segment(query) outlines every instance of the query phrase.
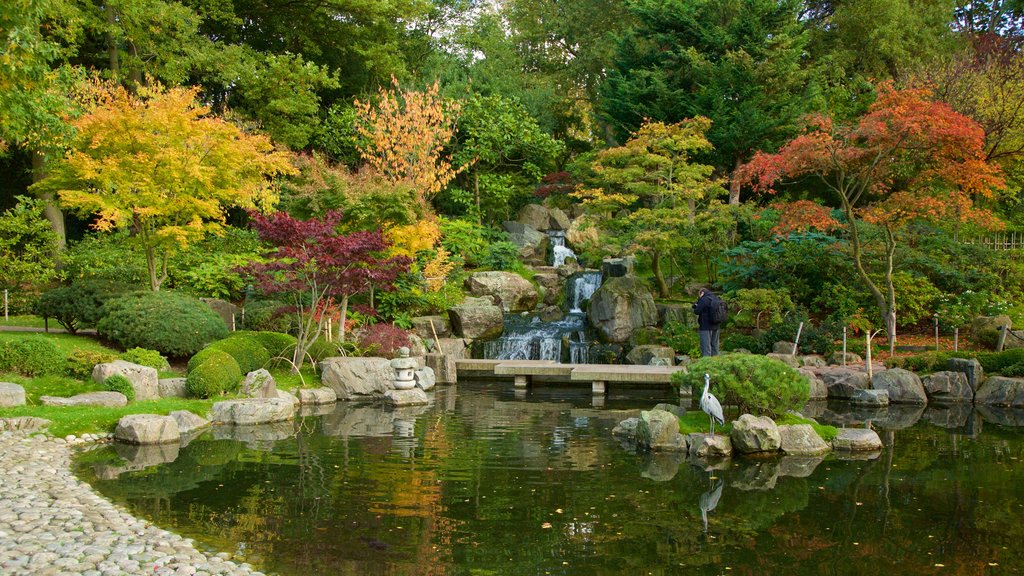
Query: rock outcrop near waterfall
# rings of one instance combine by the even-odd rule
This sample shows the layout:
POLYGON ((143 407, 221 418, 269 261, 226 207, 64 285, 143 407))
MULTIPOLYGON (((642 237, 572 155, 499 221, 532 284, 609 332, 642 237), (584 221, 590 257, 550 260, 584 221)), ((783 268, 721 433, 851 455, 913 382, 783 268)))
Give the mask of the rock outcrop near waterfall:
POLYGON ((495 303, 507 311, 516 312, 533 310, 539 299, 539 294, 530 282, 516 273, 501 271, 486 271, 471 274, 464 282, 464 287, 473 297, 492 296, 495 303))
POLYGON ((609 279, 596 291, 591 299, 588 314, 590 322, 601 334, 606 341, 619 343, 627 341, 634 330, 642 327, 655 326, 658 320, 657 308, 653 296, 645 284, 633 275, 609 279))

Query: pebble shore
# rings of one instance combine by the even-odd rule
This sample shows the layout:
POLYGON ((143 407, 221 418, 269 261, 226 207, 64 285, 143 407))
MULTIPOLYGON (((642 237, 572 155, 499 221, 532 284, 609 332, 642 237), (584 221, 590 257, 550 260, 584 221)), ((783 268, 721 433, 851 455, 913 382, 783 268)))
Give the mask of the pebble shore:
POLYGON ((54 438, 43 435, 29 436, 21 432, 0 432, 0 575, 63 576, 180 575, 206 576, 211 575, 263 575, 248 565, 230 561, 227 554, 209 555, 197 550, 191 540, 169 532, 133 516, 96 493, 89 485, 76 478, 70 470, 73 446, 96 438, 54 438))

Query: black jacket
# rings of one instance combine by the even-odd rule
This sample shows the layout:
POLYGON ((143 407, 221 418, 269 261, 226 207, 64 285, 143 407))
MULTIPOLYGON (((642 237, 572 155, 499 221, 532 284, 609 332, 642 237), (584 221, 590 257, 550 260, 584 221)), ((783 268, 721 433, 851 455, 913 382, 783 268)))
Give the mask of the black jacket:
POLYGON ((720 325, 712 321, 713 314, 713 310, 717 303, 718 297, 709 291, 705 291, 704 295, 699 298, 692 308, 694 313, 697 315, 699 330, 718 330, 720 325))

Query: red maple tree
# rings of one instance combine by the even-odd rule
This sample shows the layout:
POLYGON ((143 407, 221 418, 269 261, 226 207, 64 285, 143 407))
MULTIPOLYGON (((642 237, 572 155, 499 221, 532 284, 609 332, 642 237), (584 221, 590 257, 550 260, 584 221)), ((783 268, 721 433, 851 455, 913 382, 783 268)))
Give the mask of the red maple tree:
POLYGON ((264 294, 288 294, 293 301, 300 321, 298 339, 292 361, 294 372, 301 368, 307 348, 322 334, 328 315, 319 313, 331 300, 340 310, 339 341, 344 341, 347 310, 350 297, 367 291, 371 288, 389 290, 399 275, 409 269, 410 259, 402 256, 386 257, 383 252, 389 247, 380 231, 362 231, 340 235, 336 229, 342 218, 341 211, 328 211, 322 218, 299 220, 282 211, 267 216, 251 212, 252 226, 261 239, 277 247, 268 262, 252 264, 246 268, 264 294))
POLYGON ((892 279, 897 233, 909 221, 919 219, 960 223, 971 219, 989 227, 999 223, 991 214, 974 207, 973 200, 979 197, 990 197, 996 189, 1005 186, 998 167, 986 161, 984 150, 984 131, 975 121, 952 110, 947 104, 935 100, 927 89, 896 89, 886 83, 879 86, 877 99, 855 123, 839 124, 823 114, 810 117, 804 132, 787 143, 775 154, 759 153, 737 172, 742 181, 762 193, 774 193, 774 185, 785 180, 808 176, 816 177, 838 201, 845 215, 854 264, 859 276, 876 300, 889 336, 890 347, 895 346, 896 300, 892 279), (884 232, 886 261, 884 269, 884 286, 879 286, 869 275, 863 263, 863 245, 857 226, 859 219, 879 225, 884 232))

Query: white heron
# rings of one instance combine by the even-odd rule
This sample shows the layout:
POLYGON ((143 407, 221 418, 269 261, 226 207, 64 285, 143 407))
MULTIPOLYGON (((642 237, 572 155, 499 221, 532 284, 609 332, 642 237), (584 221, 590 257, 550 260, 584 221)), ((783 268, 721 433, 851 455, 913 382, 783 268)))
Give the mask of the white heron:
POLYGON ((717 398, 709 391, 710 383, 710 375, 706 372, 704 376, 705 382, 704 389, 700 401, 700 406, 703 411, 710 416, 710 434, 714 434, 714 425, 716 421, 721 425, 724 425, 724 416, 721 404, 717 398))

